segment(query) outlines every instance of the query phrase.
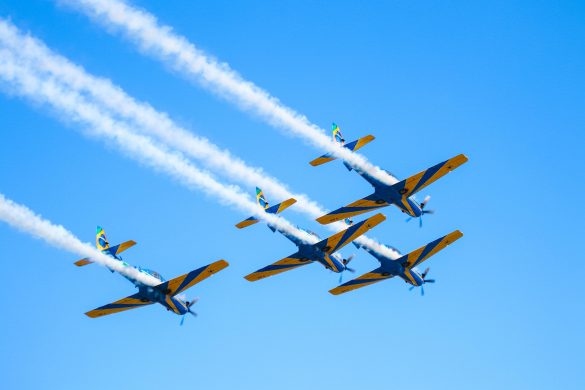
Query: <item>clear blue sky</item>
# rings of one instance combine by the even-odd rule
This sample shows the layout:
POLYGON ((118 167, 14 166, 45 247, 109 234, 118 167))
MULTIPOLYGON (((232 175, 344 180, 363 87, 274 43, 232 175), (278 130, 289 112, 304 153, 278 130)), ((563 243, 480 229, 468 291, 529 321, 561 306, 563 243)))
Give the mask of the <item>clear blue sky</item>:
MULTIPOLYGON (((403 178, 463 151, 471 161, 424 192, 433 195, 431 207, 437 210, 421 230, 393 208, 383 210, 390 219, 371 234, 407 252, 459 227, 466 236, 427 263, 437 283, 428 287, 424 298, 397 279, 334 298, 326 291, 337 284, 337 276, 315 265, 252 284, 241 276, 295 251, 291 243, 260 225, 240 232, 232 226, 245 216, 125 158, 103 142, 88 139, 43 109, 0 93, 0 192, 68 228, 85 241, 93 242, 96 224, 103 225, 112 244, 134 238, 138 243, 124 258, 131 263, 150 267, 169 278, 223 257, 231 263, 229 269, 188 291, 190 297, 199 296, 198 316, 179 328, 179 318, 157 305, 99 319, 89 319, 82 313, 135 292, 127 281, 97 266, 80 269, 71 264, 77 258, 0 224, 0 263, 3 267, 0 332, 0 388, 76 388, 323 389, 455 388, 584 389, 584 292, 585 257, 577 240, 583 236, 585 89, 585 5, 578 1, 403 1, 366 3, 297 1, 209 2, 141 0, 137 2, 198 45, 324 128, 336 120, 348 139, 371 132, 378 138, 362 151, 373 161, 403 178)), ((307 162, 320 153, 299 139, 287 136, 189 83, 81 16, 46 0, 3 0, 0 13, 94 74, 107 77, 133 95, 170 114, 173 119, 321 202, 331 209, 368 194, 370 186, 338 163, 313 169, 307 162)), ((353 262, 360 274, 377 266, 375 259, 361 251, 353 262)), ((287 217, 324 235, 327 231, 291 211, 287 217)))

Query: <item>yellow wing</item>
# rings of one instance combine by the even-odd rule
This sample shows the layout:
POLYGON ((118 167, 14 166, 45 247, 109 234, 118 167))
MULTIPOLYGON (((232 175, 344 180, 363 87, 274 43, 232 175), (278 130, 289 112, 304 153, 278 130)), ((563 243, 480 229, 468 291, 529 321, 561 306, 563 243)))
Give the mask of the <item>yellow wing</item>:
POLYGON ((85 313, 88 317, 94 318, 116 313, 132 309, 149 305, 155 302, 153 302, 144 298, 138 293, 117 301, 85 313))
POLYGON ((380 267, 357 278, 349 281, 329 291, 332 295, 338 295, 357 289, 379 282, 386 279, 392 278, 394 275, 385 271, 380 267))
POLYGON ((306 259, 302 258, 296 253, 279 261, 260 269, 244 277, 249 281, 255 281, 274 275, 297 268, 304 265, 308 264, 312 262, 310 259, 306 259))
POLYGON ((468 159, 463 153, 450 159, 440 163, 428 169, 406 179, 392 186, 404 197, 409 197, 460 166, 468 161, 468 159))
POLYGON ((228 267, 229 263, 224 260, 220 260, 200 268, 183 275, 175 278, 154 287, 168 295, 174 296, 202 281, 214 274, 228 267))
POLYGON ((346 229, 341 231, 314 245, 326 253, 330 254, 337 251, 349 243, 365 233, 385 220, 386 218, 383 214, 379 213, 365 220, 353 225, 346 229))
POLYGON ((387 202, 381 198, 375 193, 374 193, 366 197, 358 200, 346 206, 340 208, 316 219, 316 221, 322 224, 329 224, 335 222, 374 210, 379 208, 388 206, 387 202))
POLYGON ((463 236, 462 232, 456 230, 451 233, 436 240, 408 254, 397 260, 401 262, 405 268, 412 268, 420 264, 426 260, 463 236))

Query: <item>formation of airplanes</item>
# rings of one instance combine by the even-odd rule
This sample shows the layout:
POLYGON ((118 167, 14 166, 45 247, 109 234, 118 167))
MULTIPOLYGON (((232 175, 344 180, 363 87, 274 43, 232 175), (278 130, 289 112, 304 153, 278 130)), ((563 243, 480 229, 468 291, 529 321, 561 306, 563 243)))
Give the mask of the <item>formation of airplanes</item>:
MULTIPOLYGON (((398 276, 412 288, 420 287, 423 296, 425 283, 434 283, 435 279, 428 279, 429 267, 422 271, 417 268, 425 261, 463 236, 460 231, 456 230, 409 253, 395 258, 355 241, 361 236, 384 221, 387 217, 379 213, 357 223, 353 223, 353 217, 393 204, 410 218, 418 218, 422 227, 422 216, 433 212, 424 208, 431 197, 427 196, 420 204, 413 196, 427 186, 468 161, 466 155, 460 154, 394 184, 385 183, 368 173, 353 166, 348 161, 342 161, 349 171, 354 170, 375 189, 372 194, 326 214, 316 219, 321 225, 345 220, 347 227, 325 239, 308 230, 297 228, 302 235, 294 234, 266 221, 269 228, 274 232, 278 232, 291 241, 297 248, 295 253, 244 276, 247 280, 252 282, 313 263, 319 263, 326 269, 341 274, 346 271, 355 272, 349 265, 354 256, 344 258, 338 251, 350 243, 372 255, 381 264, 378 268, 337 286, 329 291, 332 295, 338 295, 398 276)), ((225 260, 217 261, 167 281, 158 272, 128 264, 119 255, 136 244, 132 240, 110 247, 103 229, 98 226, 96 236, 96 246, 98 250, 118 261, 125 267, 132 267, 152 282, 147 284, 140 280, 124 275, 139 290, 135 294, 87 312, 87 316, 95 318, 157 303, 181 317, 182 325, 186 314, 197 315, 191 308, 198 300, 188 300, 181 295, 189 288, 229 266, 225 260)), ((332 126, 332 139, 343 147, 354 152, 374 140, 374 136, 369 135, 347 143, 335 122, 332 126)), ((287 199, 271 207, 260 187, 256 189, 256 199, 259 206, 268 214, 279 214, 296 203, 294 198, 287 199)), ((332 154, 324 154, 309 163, 313 166, 318 166, 337 159, 332 154)), ((261 219, 250 217, 235 225, 239 230, 255 224, 261 219)), ((85 258, 74 263, 78 266, 84 266, 92 263, 91 259, 85 258)))

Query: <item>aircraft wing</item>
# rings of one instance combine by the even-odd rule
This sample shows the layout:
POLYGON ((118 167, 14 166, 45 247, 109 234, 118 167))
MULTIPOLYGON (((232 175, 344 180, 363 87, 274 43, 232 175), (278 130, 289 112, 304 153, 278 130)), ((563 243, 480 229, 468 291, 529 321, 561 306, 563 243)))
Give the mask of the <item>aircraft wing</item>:
POLYGON ((468 161, 468 159, 463 153, 450 159, 440 163, 428 169, 406 179, 392 186, 404 197, 409 197, 445 175, 451 171, 452 171, 468 161))
POLYGON ((149 305, 155 303, 151 301, 142 297, 140 293, 135 294, 130 296, 109 304, 105 305, 93 310, 85 313, 88 317, 95 318, 128 310, 149 305))
POLYGON ((294 269, 307 264, 312 263, 311 259, 301 258, 298 252, 261 269, 260 269, 244 277, 249 281, 255 281, 271 276, 287 271, 294 269))
POLYGON ((412 268, 420 264, 432 256, 463 236, 463 234, 458 230, 456 230, 451 233, 436 240, 396 260, 402 263, 405 268, 412 268))
POLYGON ((227 267, 230 264, 224 260, 220 260, 203 267, 202 267, 183 275, 162 283, 154 287, 154 288, 163 292, 167 295, 175 296, 176 295, 220 271, 227 267))
POLYGON ((338 209, 316 219, 320 224, 329 224, 335 222, 374 210, 379 208, 388 206, 390 204, 375 193, 374 193, 366 197, 356 201, 344 207, 338 209))
POLYGON ((326 253, 331 254, 337 251, 349 243, 365 233, 385 220, 386 218, 383 214, 379 213, 365 220, 351 226, 313 245, 326 253))
POLYGON ((329 291, 332 295, 338 295, 360 288, 394 277, 394 275, 385 271, 382 266, 363 275, 355 279, 349 281, 329 291))

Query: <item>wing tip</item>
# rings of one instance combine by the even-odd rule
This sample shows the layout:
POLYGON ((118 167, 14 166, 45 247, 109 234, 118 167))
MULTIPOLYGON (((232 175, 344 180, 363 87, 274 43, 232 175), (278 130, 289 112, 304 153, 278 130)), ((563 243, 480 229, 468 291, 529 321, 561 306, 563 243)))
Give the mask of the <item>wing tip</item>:
POLYGON ((317 222, 323 225, 329 224, 333 222, 334 222, 331 218, 330 214, 326 214, 326 215, 320 217, 316 219, 317 222))
POLYGON ((249 282, 253 282, 258 280, 261 279, 257 276, 254 276, 254 273, 244 276, 244 279, 248 280, 249 282))
POLYGON ((341 288, 339 286, 334 288, 330 290, 329 289, 329 293, 336 296, 340 295, 346 292, 346 290, 341 288))
POLYGON ((373 227, 379 224, 387 219, 385 215, 382 213, 378 213, 373 216, 367 219, 367 222, 370 227, 373 227))
POLYGON ((219 270, 221 270, 229 266, 229 261, 228 263, 225 259, 221 259, 213 263, 213 265, 217 265, 221 267, 219 270))
POLYGON ((457 229, 450 234, 450 235, 452 239, 452 242, 457 240, 464 236, 464 234, 458 229, 457 229))

